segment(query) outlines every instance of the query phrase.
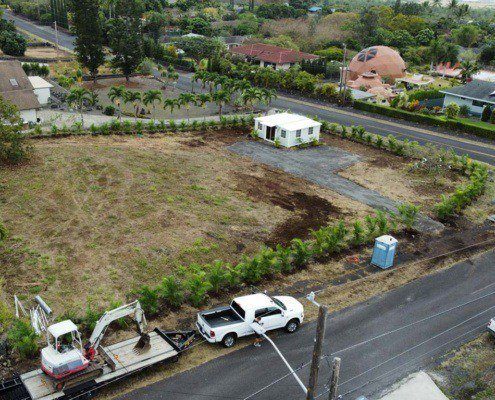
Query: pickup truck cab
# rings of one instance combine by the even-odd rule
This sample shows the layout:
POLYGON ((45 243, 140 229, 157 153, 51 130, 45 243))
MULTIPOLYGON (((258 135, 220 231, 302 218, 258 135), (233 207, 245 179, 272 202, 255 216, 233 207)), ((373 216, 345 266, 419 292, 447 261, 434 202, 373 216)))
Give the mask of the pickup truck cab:
POLYGON ((255 333, 251 325, 259 317, 259 324, 267 331, 281 328, 285 328, 287 332, 292 333, 298 329, 304 318, 304 309, 301 303, 293 297, 287 296, 277 296, 271 297, 262 293, 236 297, 229 306, 214 309, 198 313, 197 327, 202 336, 210 343, 222 343, 224 347, 228 348, 233 346, 238 338, 245 336, 251 335, 255 333))

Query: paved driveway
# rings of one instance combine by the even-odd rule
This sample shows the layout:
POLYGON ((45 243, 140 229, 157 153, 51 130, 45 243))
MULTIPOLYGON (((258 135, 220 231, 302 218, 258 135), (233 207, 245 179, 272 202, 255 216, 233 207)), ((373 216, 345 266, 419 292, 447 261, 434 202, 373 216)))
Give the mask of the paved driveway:
MULTIPOLYGON (((359 161, 360 157, 342 150, 326 146, 311 147, 305 149, 293 150, 279 149, 267 143, 251 141, 236 142, 228 148, 232 151, 243 156, 247 156, 258 162, 278 168, 324 187, 328 188, 340 194, 358 201, 380 210, 397 213, 398 203, 384 196, 373 190, 368 189, 338 175, 334 173, 359 161)), ((434 232, 443 228, 442 224, 422 214, 418 219, 417 229, 426 232, 434 232)))

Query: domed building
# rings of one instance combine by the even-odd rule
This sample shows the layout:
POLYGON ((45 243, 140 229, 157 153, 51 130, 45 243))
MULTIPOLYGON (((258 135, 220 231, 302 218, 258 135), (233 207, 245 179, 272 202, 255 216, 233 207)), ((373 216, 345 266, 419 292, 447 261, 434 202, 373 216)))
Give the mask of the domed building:
POLYGON ((405 76, 406 64, 398 52, 387 46, 374 46, 361 50, 351 61, 348 68, 349 74, 349 78, 352 80, 356 80, 359 76, 370 72, 378 75, 383 78, 401 78, 405 76))

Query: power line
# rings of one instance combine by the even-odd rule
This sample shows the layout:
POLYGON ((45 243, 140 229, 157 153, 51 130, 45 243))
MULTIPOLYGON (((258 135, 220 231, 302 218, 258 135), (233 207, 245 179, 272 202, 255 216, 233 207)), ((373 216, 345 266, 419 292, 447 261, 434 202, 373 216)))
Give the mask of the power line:
MULTIPOLYGON (((480 297, 447 310, 441 312, 434 315, 404 326, 385 333, 370 339, 345 348, 324 356, 325 359, 341 353, 350 349, 352 349, 368 343, 377 339, 399 331, 406 328, 444 314, 467 305, 491 295, 495 295, 495 291, 480 297)), ((478 317, 494 308, 495 306, 493 306, 455 325, 420 343, 387 360, 340 384, 343 385, 385 364, 430 341, 435 339, 452 330, 455 329, 469 321, 478 317)), ((284 375, 260 389, 256 392, 243 399, 244 400, 250 399, 291 375, 290 373, 284 375)), ((297 371, 310 364, 308 361, 295 371, 297 371)), ((315 398, 317 398, 322 395, 320 395, 315 398)))
POLYGON ((404 329, 409 328, 415 325, 429 320, 445 314, 455 310, 461 308, 488 297, 495 295, 495 291, 494 291, 474 299, 451 308, 416 321, 373 337, 365 341, 360 342, 353 345, 337 351, 331 354, 331 356, 339 354, 352 349, 369 343, 373 341, 389 335, 400 331, 404 329))
MULTIPOLYGON (((448 344, 456 341, 463 337, 468 335, 476 331, 485 326, 485 324, 482 324, 440 345, 431 350, 416 357, 396 367, 377 377, 372 379, 357 387, 350 390, 341 396, 345 396, 371 383, 379 380, 400 368, 404 367, 404 366, 413 362, 443 347, 448 344)), ((321 393, 317 398, 325 394, 326 393, 321 393)))

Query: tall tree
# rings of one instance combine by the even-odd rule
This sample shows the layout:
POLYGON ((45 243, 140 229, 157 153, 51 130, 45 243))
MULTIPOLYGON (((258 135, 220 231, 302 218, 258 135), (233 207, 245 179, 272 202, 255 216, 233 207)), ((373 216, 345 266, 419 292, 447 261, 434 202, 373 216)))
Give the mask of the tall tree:
POLYGON ((128 82, 131 76, 140 64, 143 58, 141 27, 141 18, 144 8, 141 0, 118 0, 115 6, 116 17, 109 22, 110 27, 108 33, 110 47, 113 55, 112 64, 114 67, 120 69, 125 76, 128 82))
POLYGON ((99 0, 70 0, 70 9, 72 13, 72 31, 76 36, 75 45, 75 49, 79 63, 83 66, 88 69, 95 83, 96 81, 99 67, 104 64, 105 58, 103 50, 103 34, 99 16, 100 8, 99 0))

